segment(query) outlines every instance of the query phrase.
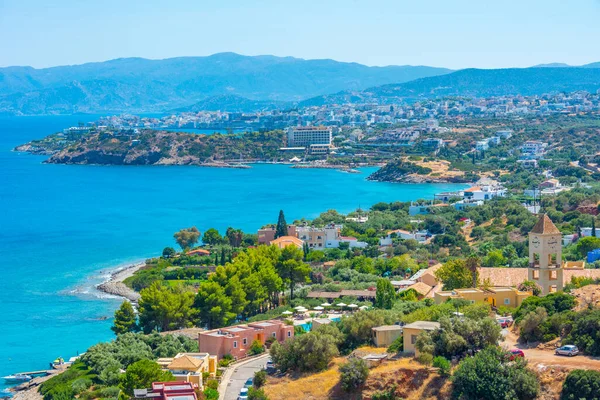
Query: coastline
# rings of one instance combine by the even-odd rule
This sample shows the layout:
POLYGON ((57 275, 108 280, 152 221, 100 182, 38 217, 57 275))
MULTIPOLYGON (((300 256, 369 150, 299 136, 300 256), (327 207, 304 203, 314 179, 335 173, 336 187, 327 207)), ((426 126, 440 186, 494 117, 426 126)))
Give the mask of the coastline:
POLYGON ((141 295, 123 283, 124 280, 132 276, 137 271, 146 265, 145 262, 140 262, 113 271, 110 275, 109 279, 104 282, 97 285, 96 289, 104 293, 116 296, 121 297, 133 303, 137 303, 141 295))

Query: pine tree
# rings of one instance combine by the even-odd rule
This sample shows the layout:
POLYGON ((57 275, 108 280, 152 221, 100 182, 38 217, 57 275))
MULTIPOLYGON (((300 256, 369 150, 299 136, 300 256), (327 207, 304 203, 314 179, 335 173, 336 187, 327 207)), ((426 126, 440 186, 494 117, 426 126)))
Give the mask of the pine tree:
POLYGON ((133 307, 129 301, 124 301, 121 305, 119 309, 115 311, 115 315, 114 324, 111 328, 116 335, 123 334, 129 332, 133 332, 137 330, 137 326, 135 313, 133 307))
POLYGON ((283 237, 288 235, 288 229, 283 210, 280 210, 278 218, 278 220, 275 233, 275 238, 283 237))

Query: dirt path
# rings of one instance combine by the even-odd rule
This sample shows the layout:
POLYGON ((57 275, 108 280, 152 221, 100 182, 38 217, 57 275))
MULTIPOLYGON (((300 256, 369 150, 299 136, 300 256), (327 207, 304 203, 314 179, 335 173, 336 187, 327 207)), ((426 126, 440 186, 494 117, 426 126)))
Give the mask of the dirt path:
POLYGON ((517 336, 514 332, 508 331, 508 333, 505 337, 505 341, 500 344, 508 350, 515 348, 521 349, 525 353, 525 358, 529 363, 539 367, 543 366, 545 367, 554 366, 572 369, 593 369, 600 370, 600 357, 595 357, 580 355, 574 357, 558 356, 554 354, 554 350, 549 349, 545 350, 530 347, 517 343, 517 336))

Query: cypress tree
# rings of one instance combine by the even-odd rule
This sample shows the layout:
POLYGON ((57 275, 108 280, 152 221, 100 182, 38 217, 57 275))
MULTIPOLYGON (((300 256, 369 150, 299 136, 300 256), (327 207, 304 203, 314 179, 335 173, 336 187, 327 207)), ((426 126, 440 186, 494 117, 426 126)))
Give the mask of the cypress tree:
POLYGON ((592 221, 592 228, 591 235, 592 237, 596 237, 596 233, 595 218, 593 218, 592 221))
POLYGON ((275 236, 275 238, 277 238, 288 235, 288 229, 283 210, 280 210, 276 227, 275 236))
POLYGON ((222 248, 221 251, 221 265, 225 265, 226 261, 226 257, 225 248, 222 248))
POLYGON ((219 265, 219 262, 218 253, 215 253, 215 266, 219 265))

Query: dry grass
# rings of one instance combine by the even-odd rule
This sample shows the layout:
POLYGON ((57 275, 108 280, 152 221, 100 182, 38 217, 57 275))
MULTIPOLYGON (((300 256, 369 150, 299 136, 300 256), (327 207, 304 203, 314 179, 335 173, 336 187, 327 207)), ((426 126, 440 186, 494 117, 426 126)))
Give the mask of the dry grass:
MULTIPOLYGON (((374 393, 388 388, 396 384, 398 397, 409 399, 429 399, 446 398, 445 394, 448 390, 447 379, 441 377, 419 364, 411 358, 403 358, 386 361, 380 365, 370 370, 369 377, 363 389, 352 393, 343 392, 339 383, 340 376, 338 368, 341 363, 346 362, 346 358, 341 357, 333 360, 328 370, 314 374, 289 375, 282 378, 269 378, 264 390, 270 400, 302 399, 313 400, 338 399, 350 400, 359 399, 370 399, 374 393)), ((361 354, 381 352, 380 348, 367 347, 359 349, 361 354)))

